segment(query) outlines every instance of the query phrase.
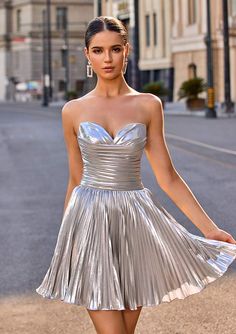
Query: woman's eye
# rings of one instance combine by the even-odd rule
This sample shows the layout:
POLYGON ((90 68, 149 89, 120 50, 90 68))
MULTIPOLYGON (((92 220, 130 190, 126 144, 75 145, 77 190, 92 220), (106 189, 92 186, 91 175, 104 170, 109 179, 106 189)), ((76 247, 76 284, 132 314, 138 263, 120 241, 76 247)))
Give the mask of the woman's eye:
MULTIPOLYGON (((92 51, 96 54, 97 54, 101 52, 101 50, 100 49, 96 49, 92 51)), ((121 51, 121 49, 119 48, 114 48, 113 51, 117 52, 117 53, 121 51)))

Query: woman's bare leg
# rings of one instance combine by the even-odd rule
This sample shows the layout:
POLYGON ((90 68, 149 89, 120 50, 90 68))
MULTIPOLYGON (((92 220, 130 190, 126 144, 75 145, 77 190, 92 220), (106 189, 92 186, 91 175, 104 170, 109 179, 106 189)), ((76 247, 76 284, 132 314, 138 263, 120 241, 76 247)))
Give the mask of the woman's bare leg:
POLYGON ((87 309, 89 315, 98 334, 128 334, 121 311, 117 310, 91 310, 87 309))
POLYGON ((134 334, 135 332, 135 328, 137 324, 138 320, 139 317, 142 309, 142 306, 139 306, 137 310, 133 310, 127 309, 121 311, 124 319, 125 325, 127 332, 127 334, 134 334))

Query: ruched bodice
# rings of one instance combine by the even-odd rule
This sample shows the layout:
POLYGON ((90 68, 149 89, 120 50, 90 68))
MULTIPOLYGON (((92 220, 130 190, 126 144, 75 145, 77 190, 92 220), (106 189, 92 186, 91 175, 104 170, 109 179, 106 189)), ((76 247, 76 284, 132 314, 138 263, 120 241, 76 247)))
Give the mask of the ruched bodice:
POLYGON ((81 185, 90 186, 103 189, 126 190, 143 189, 144 187, 141 180, 140 169, 142 153, 146 142, 146 125, 142 123, 130 123, 126 125, 112 138, 108 132, 99 124, 92 122, 81 122, 78 131, 78 140, 84 165, 83 168, 83 173, 81 181, 81 185))

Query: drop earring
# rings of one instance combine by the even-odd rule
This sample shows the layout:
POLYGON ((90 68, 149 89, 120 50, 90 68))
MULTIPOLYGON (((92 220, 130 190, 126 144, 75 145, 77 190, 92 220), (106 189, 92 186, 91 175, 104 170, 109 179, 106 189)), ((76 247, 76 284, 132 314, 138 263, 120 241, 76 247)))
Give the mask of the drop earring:
POLYGON ((90 60, 89 62, 88 60, 87 69, 87 77, 93 77, 93 70, 91 64, 90 60))
POLYGON ((124 70, 123 68, 123 74, 125 74, 127 69, 128 59, 127 57, 125 60, 124 70))

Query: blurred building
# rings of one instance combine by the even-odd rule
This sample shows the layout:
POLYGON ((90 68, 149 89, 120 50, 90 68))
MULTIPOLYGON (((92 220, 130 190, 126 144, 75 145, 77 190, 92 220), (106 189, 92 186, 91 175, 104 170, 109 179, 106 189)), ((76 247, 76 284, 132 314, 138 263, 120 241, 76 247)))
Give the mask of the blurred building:
MULTIPOLYGON (((183 81, 195 76, 200 76, 206 79, 207 75, 205 38, 207 30, 206 13, 206 0, 139 0, 135 1, 131 0, 124 1, 118 0, 114 1, 108 0, 95 1, 98 7, 102 12, 98 14, 115 16, 125 22, 131 29, 130 39, 131 45, 138 45, 138 63, 140 88, 146 83, 152 81, 162 80, 171 92, 168 97, 168 100, 177 100, 179 87, 183 81), (138 30, 138 42, 134 39, 135 34, 135 30, 138 30), (138 16, 135 18, 135 9, 138 16)), ((222 1, 211 0, 212 36, 212 41, 214 64, 214 69, 215 93, 216 101, 224 102, 224 71, 223 38, 222 7, 222 1)), ((236 0, 228 0, 229 6, 230 61, 231 63, 231 90, 232 100, 236 100, 236 0)), ((135 82, 134 77, 129 83, 135 82)), ((135 76, 138 73, 133 70, 135 76)))
MULTIPOLYGON (((127 71, 125 75, 127 82, 137 90, 141 90, 143 85, 151 81, 162 80, 170 91, 168 101, 177 100, 179 87, 183 81, 195 76, 207 77, 206 50, 205 38, 206 34, 206 0, 125 0, 83 0, 51 0, 51 28, 53 96, 55 100, 63 97, 65 92, 65 83, 68 82, 68 90, 76 91, 81 96, 93 85, 96 78, 86 80, 86 60, 83 52, 84 42, 84 32, 88 22, 96 15, 110 15, 119 18, 128 28, 131 49, 127 71), (65 21, 68 21, 67 31, 68 35, 69 57, 65 57, 65 21), (68 59, 69 69, 69 80, 66 81, 66 59, 68 59)), ((42 82, 43 54, 43 13, 46 7, 46 0, 0 0, 0 77, 0 99, 14 99, 16 91, 16 83, 21 83, 20 87, 35 87, 42 82)), ((224 102, 224 71, 222 1, 211 0, 212 36, 214 67, 215 97, 218 102, 224 102)), ((231 73, 231 92, 232 100, 236 101, 236 0, 228 0, 229 10, 230 55, 231 73)))
MULTIPOLYGON (((0 75, 2 79, 0 82, 0 99, 13 99, 14 87, 16 83, 29 83, 34 82, 34 86, 42 81, 43 55, 43 13, 46 8, 46 0, 0 0, 0 75)), ((52 69, 53 96, 55 100, 64 96, 65 84, 65 59, 64 55, 65 43, 65 29, 67 30, 69 51, 68 57, 69 69, 69 77, 68 90, 77 91, 79 95, 84 92, 86 79, 86 60, 83 52, 84 42, 84 32, 89 20, 93 18, 93 0, 67 0, 61 1, 51 0, 51 47, 52 69), (67 29, 64 22, 68 22, 67 29)))
MULTIPOLYGON (((172 60, 174 69, 174 98, 177 99, 177 92, 183 80, 196 76, 207 78, 206 49, 205 38, 207 30, 206 5, 206 0, 190 0, 186 2, 185 0, 173 0, 173 17, 172 22, 171 45, 172 60)), ((222 2, 222 1, 211 0, 211 22, 212 42, 214 69, 214 81, 216 102, 224 102, 224 65, 223 42, 222 2)), ((231 90, 232 100, 236 101, 236 0, 229 0, 229 28, 230 52, 231 74, 231 90)))

